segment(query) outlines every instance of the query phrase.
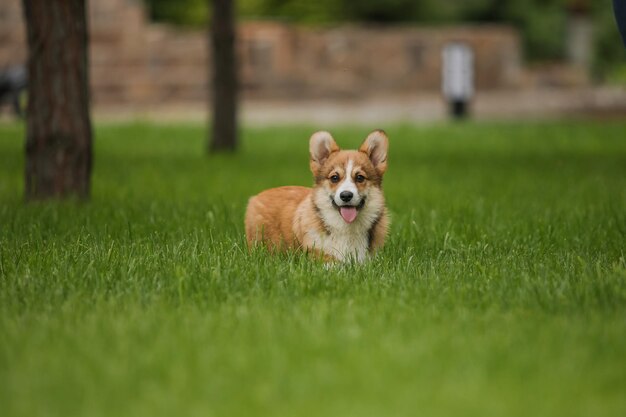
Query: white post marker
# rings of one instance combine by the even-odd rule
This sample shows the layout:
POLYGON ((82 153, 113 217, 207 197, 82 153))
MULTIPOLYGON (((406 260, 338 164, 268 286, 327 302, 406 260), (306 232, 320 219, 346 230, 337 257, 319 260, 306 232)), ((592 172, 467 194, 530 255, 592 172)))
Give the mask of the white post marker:
POLYGON ((472 49, 464 43, 460 42, 451 42, 444 46, 442 53, 442 87, 443 95, 450 104, 450 111, 452 116, 456 118, 464 117, 467 113, 467 104, 474 94, 474 55, 472 49))

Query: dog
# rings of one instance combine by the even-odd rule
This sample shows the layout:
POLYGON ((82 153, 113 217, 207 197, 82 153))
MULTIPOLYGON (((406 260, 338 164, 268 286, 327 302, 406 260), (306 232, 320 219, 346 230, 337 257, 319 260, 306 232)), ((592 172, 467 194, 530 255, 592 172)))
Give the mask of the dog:
POLYGON ((266 190, 249 199, 245 216, 245 228, 248 247, 262 244, 273 250, 303 250, 326 261, 353 261, 362 262, 383 246, 389 226, 389 218, 382 189, 383 176, 387 168, 388 137, 384 131, 376 130, 369 134, 358 150, 340 150, 330 133, 322 131, 312 134, 309 145, 310 166, 315 182, 313 188, 298 186, 286 186, 266 190))

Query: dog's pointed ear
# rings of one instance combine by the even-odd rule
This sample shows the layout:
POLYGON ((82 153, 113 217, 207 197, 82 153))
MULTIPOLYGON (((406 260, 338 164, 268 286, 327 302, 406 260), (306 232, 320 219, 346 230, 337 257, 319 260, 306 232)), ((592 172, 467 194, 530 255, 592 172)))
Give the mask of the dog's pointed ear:
POLYGON ((375 130, 369 134, 359 149, 359 151, 365 153, 371 161, 377 171, 381 176, 386 171, 387 165, 388 139, 386 133, 382 130, 375 130))
POLYGON ((310 167, 313 174, 317 176, 322 166, 331 154, 340 150, 338 146, 332 137, 331 134, 325 131, 320 131, 313 134, 310 139, 310 167))

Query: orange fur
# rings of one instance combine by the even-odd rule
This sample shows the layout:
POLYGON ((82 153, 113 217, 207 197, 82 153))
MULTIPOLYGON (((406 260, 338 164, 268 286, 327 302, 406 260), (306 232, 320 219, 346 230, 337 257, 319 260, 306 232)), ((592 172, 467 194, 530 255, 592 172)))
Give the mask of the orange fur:
POLYGON ((382 191, 382 178, 387 166, 387 138, 383 131, 375 131, 370 134, 358 151, 341 151, 328 132, 317 132, 310 139, 310 167, 315 179, 315 186, 311 188, 296 186, 279 187, 264 191, 249 200, 245 218, 246 237, 249 247, 260 242, 274 250, 303 249, 325 259, 347 260, 351 258, 360 261, 383 245, 387 233, 389 221, 382 191), (356 217, 345 219, 343 209, 356 213, 356 217), (352 195, 349 201, 345 200, 345 191, 352 195))
POLYGON ((296 186, 284 186, 264 191, 250 199, 246 213, 245 221, 248 244, 252 244, 256 241, 262 241, 270 245, 280 247, 284 246, 293 248, 299 246, 299 241, 293 230, 294 214, 301 202, 310 196, 311 188, 296 186))

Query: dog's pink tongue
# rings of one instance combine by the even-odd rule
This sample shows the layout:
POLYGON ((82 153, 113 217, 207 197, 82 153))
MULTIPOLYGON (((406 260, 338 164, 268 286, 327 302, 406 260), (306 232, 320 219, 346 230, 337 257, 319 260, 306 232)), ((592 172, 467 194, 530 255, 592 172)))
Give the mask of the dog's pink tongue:
POLYGON ((357 209, 354 207, 340 207, 340 213, 342 217, 347 223, 351 223, 356 219, 357 215, 357 209))

